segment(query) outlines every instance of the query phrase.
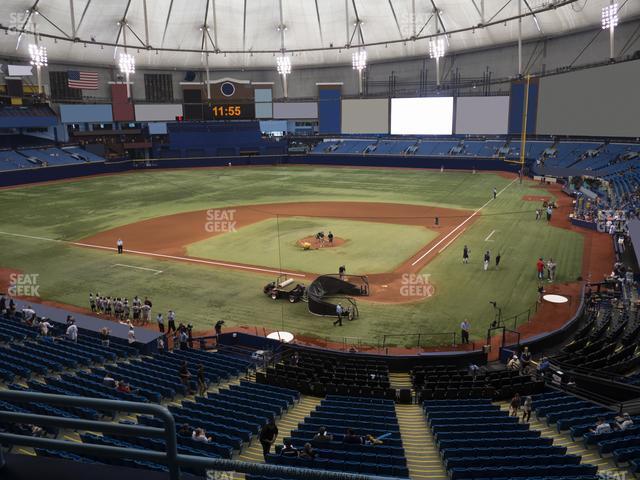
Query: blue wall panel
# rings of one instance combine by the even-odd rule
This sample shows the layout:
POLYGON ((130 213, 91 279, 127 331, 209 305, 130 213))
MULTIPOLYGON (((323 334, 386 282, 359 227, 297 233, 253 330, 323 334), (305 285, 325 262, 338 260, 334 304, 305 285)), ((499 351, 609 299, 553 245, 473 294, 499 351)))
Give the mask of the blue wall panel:
POLYGON ((322 134, 337 134, 341 133, 341 89, 319 89, 319 96, 318 108, 319 118, 319 132, 322 134))
POLYGON ((60 115, 62 123, 109 123, 113 122, 112 105, 87 105, 89 104, 68 105, 60 104, 60 115))
MULTIPOLYGON (((519 81, 511 83, 511 89, 509 107, 509 134, 522 134, 522 118, 525 98, 526 82, 519 81)), ((527 121, 526 133, 531 135, 536 133, 536 126, 539 85, 537 81, 532 80, 530 84, 529 91, 527 121)))

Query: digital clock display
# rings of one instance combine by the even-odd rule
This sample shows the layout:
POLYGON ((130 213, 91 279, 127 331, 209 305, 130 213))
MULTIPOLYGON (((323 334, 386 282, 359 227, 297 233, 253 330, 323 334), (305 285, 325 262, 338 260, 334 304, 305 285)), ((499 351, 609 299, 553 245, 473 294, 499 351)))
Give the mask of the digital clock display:
POLYGON ((233 103, 223 103, 219 104, 211 104, 211 112, 214 119, 224 119, 228 120, 241 119, 253 119, 255 116, 255 109, 253 104, 233 103))

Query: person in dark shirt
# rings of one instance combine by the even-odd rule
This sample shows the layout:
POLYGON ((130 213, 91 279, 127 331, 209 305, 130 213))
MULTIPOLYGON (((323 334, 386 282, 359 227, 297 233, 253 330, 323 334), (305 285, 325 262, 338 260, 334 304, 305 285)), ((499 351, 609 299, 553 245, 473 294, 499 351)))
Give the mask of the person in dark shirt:
POLYGON ((292 446, 291 441, 288 439, 284 441, 284 446, 280 452, 280 455, 286 457, 298 457, 299 452, 296 448, 292 446))
POLYGON ((270 419, 269 423, 261 428, 259 436, 259 440, 263 448, 263 453, 265 460, 267 456, 270 452, 271 447, 275 442, 278 435, 278 429, 273 419, 270 419))
POLYGON ((362 437, 355 435, 355 434, 351 428, 348 428, 343 440, 343 443, 354 444, 362 444, 363 442, 362 437))
POLYGON ((181 425, 181 427, 177 430, 178 435, 189 437, 192 435, 193 429, 189 424, 185 423, 181 425))
POLYGON ((207 389, 204 366, 201 363, 198 368, 197 376, 198 390, 198 394, 203 397, 207 389))
POLYGON ((188 369, 187 361, 184 361, 180 369, 179 373, 181 381, 185 389, 185 395, 191 395, 190 381, 191 375, 188 369))
POLYGON ((333 440, 333 436, 329 433, 328 434, 325 427, 320 427, 318 433, 314 435, 313 440, 315 442, 329 442, 333 440))
POLYGON ((303 458, 309 460, 313 460, 316 458, 317 454, 310 443, 306 442, 303 449, 300 453, 298 457, 303 458))

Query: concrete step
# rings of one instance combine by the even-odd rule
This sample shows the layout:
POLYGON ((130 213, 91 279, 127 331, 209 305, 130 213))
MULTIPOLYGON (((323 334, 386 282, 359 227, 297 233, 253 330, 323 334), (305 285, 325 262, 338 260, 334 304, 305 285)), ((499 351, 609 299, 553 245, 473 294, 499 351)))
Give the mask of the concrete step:
POLYGON ((406 457, 411 479, 419 480, 426 479, 430 480, 439 479, 446 479, 447 475, 443 465, 438 451, 420 406, 415 404, 407 405, 396 404, 396 411, 406 457))
MULTIPOLYGON (((624 478, 631 473, 627 469, 616 467, 611 458, 601 458, 595 448, 586 449, 582 442, 572 440, 568 433, 563 432, 559 433, 554 425, 549 426, 544 419, 537 420, 534 413, 533 412, 529 424, 531 430, 540 430, 542 436, 553 438, 553 445, 567 446, 567 454, 577 455, 581 456, 581 464, 590 464, 598 466, 598 473, 606 478, 624 478)), ((506 402, 501 402, 500 406, 502 410, 509 411, 509 404, 506 402)))
MULTIPOLYGON (((304 418, 320 404, 322 398, 302 395, 299 401, 286 412, 280 418, 275 421, 279 431, 276 444, 282 444, 284 437, 289 436, 292 430, 297 429, 299 423, 303 422, 304 418)), ((234 459, 251 462, 264 463, 262 447, 257 438, 254 438, 249 446, 242 451, 239 455, 234 456, 234 459)))

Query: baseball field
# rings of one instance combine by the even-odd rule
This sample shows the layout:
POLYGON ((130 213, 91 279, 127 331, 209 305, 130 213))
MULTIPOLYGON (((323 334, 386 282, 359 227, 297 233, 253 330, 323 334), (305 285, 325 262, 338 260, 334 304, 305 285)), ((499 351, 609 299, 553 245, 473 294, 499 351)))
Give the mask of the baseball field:
MULTIPOLYGON (((198 331, 211 330, 214 322, 223 318, 228 326, 246 325, 268 330, 283 329, 305 336, 336 339, 350 336, 374 343, 383 334, 437 333, 457 331, 462 318, 472 322, 472 338, 482 338, 495 315, 489 301, 497 301, 505 318, 525 310, 535 303, 537 292, 535 264, 538 257, 553 258, 557 264, 557 283, 570 282, 589 273, 583 261, 583 234, 564 227, 560 218, 535 220, 535 212, 545 198, 559 198, 558 192, 506 174, 417 170, 280 166, 136 172, 0 190, 2 221, 0 228, 0 267, 5 276, 11 271, 37 275, 38 294, 42 300, 87 308, 89 292, 119 297, 148 296, 154 301, 153 313, 175 309, 178 321, 192 323, 198 331), (337 273, 338 265, 346 265, 347 274, 370 275, 373 296, 359 301, 360 318, 335 328, 330 319, 309 315, 305 304, 271 300, 261 290, 281 269, 307 285, 319 273, 337 273), (316 245, 314 237, 317 232, 334 233, 334 244, 316 245), (461 263, 464 244, 470 248, 470 264, 461 263), (487 272, 483 268, 482 256, 488 250, 492 261, 487 272), (125 255, 115 254, 116 239, 124 241, 125 255), (498 269, 493 261, 498 252, 502 258, 498 269), (314 248, 303 250, 302 241, 309 241, 314 248)), ((408 336, 395 342, 409 346, 413 340, 408 336)))

